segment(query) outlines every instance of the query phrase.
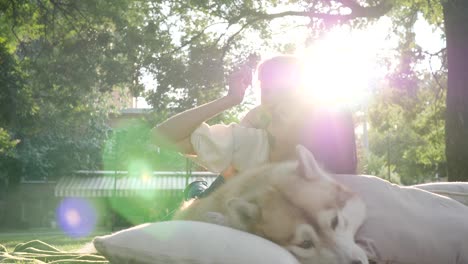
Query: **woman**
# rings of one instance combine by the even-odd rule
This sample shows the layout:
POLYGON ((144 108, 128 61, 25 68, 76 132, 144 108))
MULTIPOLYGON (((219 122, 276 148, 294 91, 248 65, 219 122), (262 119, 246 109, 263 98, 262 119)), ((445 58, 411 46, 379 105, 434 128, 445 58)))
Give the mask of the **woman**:
MULTIPOLYGON (((303 145, 309 149, 322 164, 324 168, 334 173, 352 174, 356 172, 357 163, 355 146, 354 127, 350 115, 346 113, 321 110, 300 99, 300 87, 302 83, 302 72, 300 62, 296 57, 283 55, 266 60, 258 67, 258 76, 261 92, 261 105, 250 111, 240 124, 220 125, 209 126, 204 122, 219 113, 241 103, 244 97, 245 91, 251 83, 252 77, 251 67, 245 66, 229 76, 229 90, 227 95, 211 102, 175 115, 159 125, 154 130, 154 137, 156 141, 167 141, 176 145, 178 150, 194 159, 198 163, 210 171, 220 173, 222 177, 217 178, 216 185, 233 176, 240 171, 269 162, 285 160, 294 158, 294 151, 297 144, 303 145)), ((194 189, 204 189, 199 185, 194 189)))

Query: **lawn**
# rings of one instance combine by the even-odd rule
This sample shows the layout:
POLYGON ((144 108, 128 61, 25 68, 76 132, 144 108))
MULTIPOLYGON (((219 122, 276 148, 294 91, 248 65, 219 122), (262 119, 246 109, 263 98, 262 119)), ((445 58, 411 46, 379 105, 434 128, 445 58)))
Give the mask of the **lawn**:
POLYGON ((109 234, 111 231, 101 230, 97 231, 86 237, 74 238, 55 230, 51 232, 41 231, 40 232, 36 231, 24 232, 26 231, 12 232, 0 232, 0 244, 4 245, 10 253, 17 244, 27 242, 33 240, 40 240, 53 246, 61 250, 66 251, 73 251, 79 249, 84 245, 89 242, 91 242, 94 237, 100 235, 109 234))

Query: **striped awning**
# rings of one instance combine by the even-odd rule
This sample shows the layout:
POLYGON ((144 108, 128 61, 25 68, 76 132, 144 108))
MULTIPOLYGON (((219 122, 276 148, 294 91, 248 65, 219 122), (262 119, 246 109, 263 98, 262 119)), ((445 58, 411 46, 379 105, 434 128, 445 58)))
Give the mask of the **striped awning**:
POLYGON ((201 176, 210 184, 215 180, 216 175, 204 173, 204 176, 197 173, 187 177, 181 174, 171 173, 168 175, 162 175, 158 173, 160 175, 144 176, 139 177, 126 175, 108 175, 90 176, 76 175, 60 178, 55 188, 55 197, 119 197, 156 196, 181 196, 186 184, 194 181, 201 176))

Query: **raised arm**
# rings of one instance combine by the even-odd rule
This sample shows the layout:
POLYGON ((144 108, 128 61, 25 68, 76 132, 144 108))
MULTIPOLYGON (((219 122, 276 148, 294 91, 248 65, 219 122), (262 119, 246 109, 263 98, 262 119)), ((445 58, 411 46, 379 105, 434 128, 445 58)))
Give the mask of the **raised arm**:
POLYGON ((250 67, 244 66, 238 71, 231 74, 229 78, 229 90, 227 95, 221 98, 208 103, 183 112, 176 115, 163 122, 155 127, 152 132, 154 142, 160 146, 167 144, 174 144, 179 147, 179 150, 184 153, 191 153, 192 149, 188 140, 193 131, 203 122, 209 119, 223 111, 228 109, 242 102, 246 88, 251 84, 252 74, 250 67))

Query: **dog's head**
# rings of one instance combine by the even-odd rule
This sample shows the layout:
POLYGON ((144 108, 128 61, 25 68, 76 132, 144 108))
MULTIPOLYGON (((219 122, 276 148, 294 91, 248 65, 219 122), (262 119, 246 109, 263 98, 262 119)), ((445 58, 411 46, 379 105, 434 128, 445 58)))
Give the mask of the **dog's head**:
POLYGON ((365 214, 365 205, 357 196, 335 181, 325 172, 320 168, 310 152, 299 145, 296 150, 298 162, 283 163, 272 166, 262 173, 269 173, 272 180, 267 187, 250 197, 235 198, 227 202, 231 217, 236 214, 238 221, 248 222, 249 232, 259 235, 273 241, 287 249, 292 253, 303 263, 330 263, 351 264, 368 263, 365 252, 357 246, 354 240, 355 233, 364 220, 365 214))

